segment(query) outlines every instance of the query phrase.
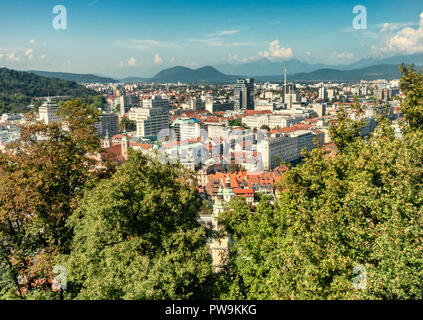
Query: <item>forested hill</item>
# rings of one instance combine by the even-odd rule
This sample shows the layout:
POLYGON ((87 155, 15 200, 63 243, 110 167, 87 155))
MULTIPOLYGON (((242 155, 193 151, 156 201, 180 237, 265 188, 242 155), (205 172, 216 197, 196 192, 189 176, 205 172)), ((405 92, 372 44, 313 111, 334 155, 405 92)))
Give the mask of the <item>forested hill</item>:
POLYGON ((0 68, 0 114, 6 112, 25 112, 27 107, 31 102, 31 98, 36 97, 49 96, 69 96, 83 98, 98 95, 95 91, 88 89, 83 86, 76 83, 76 82, 50 78, 43 77, 30 73, 12 70, 5 68, 0 68))
POLYGON ((81 74, 69 73, 57 72, 37 71, 28 71, 29 73, 33 73, 40 76, 50 78, 55 78, 63 80, 74 81, 80 83, 114 83, 118 82, 117 80, 110 78, 108 78, 91 74, 81 74))

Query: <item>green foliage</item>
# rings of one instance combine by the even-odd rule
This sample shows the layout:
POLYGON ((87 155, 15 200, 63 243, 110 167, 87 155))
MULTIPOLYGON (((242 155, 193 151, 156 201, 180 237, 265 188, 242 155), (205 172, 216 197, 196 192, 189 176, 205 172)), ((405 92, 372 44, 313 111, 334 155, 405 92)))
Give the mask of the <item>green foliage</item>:
MULTIPOLYGON (((35 121, 35 114, 30 113, 27 118, 27 122, 21 127, 21 140, 10 146, 17 152, 0 154, 0 226, 0 271, 4 294, 22 298, 31 296, 35 292, 42 295, 47 292, 51 293, 50 285, 52 277, 52 269, 60 255, 69 253, 73 230, 66 225, 67 219, 77 207, 85 189, 90 187, 95 181, 97 174, 93 167, 94 162, 87 157, 87 152, 96 152, 98 144, 93 133, 93 127, 74 125, 69 121, 68 131, 64 131, 58 123, 47 126, 43 123, 35 121), (42 140, 35 139, 37 135, 46 138, 42 140)), ((89 113, 86 106, 76 101, 64 103, 63 110, 71 109, 75 117, 88 118, 89 113)))
POLYGON ((135 121, 132 121, 127 118, 128 117, 122 117, 119 124, 121 132, 122 131, 126 131, 130 132, 132 131, 136 131, 136 125, 135 121))
POLYGON ((241 119, 236 118, 238 119, 229 120, 228 125, 231 127, 242 127, 244 126, 241 120, 241 119))
POLYGON ((47 96, 67 96, 85 98, 92 96, 97 95, 95 91, 87 89, 81 85, 74 82, 56 79, 44 78, 31 73, 16 71, 4 68, 0 68, 0 114, 6 112, 28 112, 27 106, 31 103, 31 98, 47 96))
POLYGON ((404 115, 406 119, 411 130, 423 130, 423 74, 415 70, 412 64, 408 69, 403 63, 400 67, 400 69, 403 74, 400 85, 402 91, 408 93, 405 98, 401 106, 401 111, 404 115))
POLYGON ((176 165, 164 165, 133 152, 124 166, 120 167, 111 179, 102 181, 94 190, 86 194, 82 205, 74 214, 70 223, 75 232, 71 253, 67 259, 68 270, 70 278, 71 296, 80 299, 180 299, 203 298, 207 296, 212 275, 210 258, 206 243, 207 236, 206 231, 198 222, 198 213, 202 205, 202 201, 193 185, 186 182, 189 177, 184 176, 181 168, 176 165))
POLYGON ((331 140, 336 146, 341 153, 347 146, 355 141, 361 137, 361 130, 365 124, 365 120, 361 118, 363 111, 356 97, 355 102, 351 109, 351 114, 349 114, 345 108, 341 107, 337 112, 337 121, 330 126, 329 132, 331 140), (359 120, 352 119, 354 117, 359 120))

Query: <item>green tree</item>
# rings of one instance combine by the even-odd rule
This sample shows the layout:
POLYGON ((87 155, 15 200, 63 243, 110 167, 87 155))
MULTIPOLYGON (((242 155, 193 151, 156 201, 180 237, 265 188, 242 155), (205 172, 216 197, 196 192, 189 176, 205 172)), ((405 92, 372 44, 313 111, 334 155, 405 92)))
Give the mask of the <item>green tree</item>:
POLYGON ((337 149, 341 152, 350 144, 361 137, 361 129, 365 126, 365 121, 362 117, 363 113, 363 109, 355 97, 355 102, 351 109, 351 114, 342 106, 337 112, 337 118, 336 122, 331 124, 329 131, 330 137, 332 142, 336 145, 337 149), (352 119, 352 116, 356 118, 357 119, 352 119))
POLYGON ((136 124, 135 122, 130 120, 126 117, 122 117, 124 118, 121 118, 119 126, 120 126, 120 129, 122 132, 126 130, 126 131, 130 132, 131 131, 135 131, 136 129, 136 124))
POLYGON ((87 154, 97 152, 98 142, 94 134, 93 120, 87 106, 77 101, 68 101, 60 109, 68 129, 63 131, 61 122, 48 125, 36 121, 36 115, 32 113, 28 115, 26 124, 21 126, 21 139, 10 146, 14 152, 0 154, 0 265, 3 294, 22 298, 34 296, 52 295, 51 288, 52 270, 60 255, 69 253, 73 230, 66 225, 68 218, 77 207, 85 189, 90 188, 97 178, 97 172, 94 167, 95 163, 87 154), (72 113, 72 118, 67 117, 72 113))
POLYGON ((202 201, 193 185, 188 182, 192 177, 187 176, 178 165, 163 165, 136 152, 131 152, 127 162, 119 168, 111 179, 102 181, 94 190, 86 193, 82 205, 73 215, 69 226, 75 230, 71 252, 66 261, 69 277, 69 297, 80 299, 190 299, 207 297, 212 287, 212 268, 207 245, 207 230, 198 223, 198 214, 202 206, 202 201))
POLYGON ((409 129, 414 130, 418 129, 419 130, 423 130, 423 74, 415 70, 412 64, 408 69, 403 63, 400 67, 400 71, 403 73, 403 77, 401 79, 400 84, 402 92, 407 92, 405 99, 401 105, 401 111, 404 115, 406 120, 408 123, 409 129))

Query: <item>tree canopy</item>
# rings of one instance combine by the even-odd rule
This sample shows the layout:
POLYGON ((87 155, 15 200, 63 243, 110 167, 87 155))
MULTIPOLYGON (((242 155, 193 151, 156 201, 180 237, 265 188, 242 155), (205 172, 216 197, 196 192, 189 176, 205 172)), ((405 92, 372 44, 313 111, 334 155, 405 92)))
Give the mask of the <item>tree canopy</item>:
POLYGON ((202 201, 195 188, 190 184, 180 167, 171 164, 163 165, 156 160, 148 159, 140 153, 132 153, 126 163, 118 169, 111 179, 102 181, 96 188, 85 195, 82 205, 74 214, 69 223, 75 231, 71 252, 67 260, 70 284, 73 289, 69 292, 79 299, 181 299, 204 298, 211 288, 212 270, 209 253, 206 244, 207 237, 206 229, 198 223, 198 213, 202 206, 202 201))

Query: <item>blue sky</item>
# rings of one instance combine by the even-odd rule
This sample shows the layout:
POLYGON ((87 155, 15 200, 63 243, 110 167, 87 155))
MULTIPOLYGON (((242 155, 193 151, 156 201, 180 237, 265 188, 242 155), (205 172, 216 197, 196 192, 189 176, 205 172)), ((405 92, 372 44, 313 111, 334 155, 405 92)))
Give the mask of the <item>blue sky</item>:
POLYGON ((423 0, 342 1, 271 0, 165 1, 57 0, 13 0, 1 0, 0 5, 0 65, 20 70, 43 70, 101 74, 118 77, 129 76, 149 76, 166 67, 181 65, 195 68, 203 66, 247 62, 266 57, 272 60, 280 60, 296 58, 310 63, 345 64, 364 58, 423 52, 423 15, 423 0), (367 11, 367 30, 354 30, 351 24, 355 16, 352 11, 355 5, 364 5, 367 11), (52 12, 55 5, 64 5, 67 10, 67 30, 55 30, 51 24, 55 16, 52 12))

